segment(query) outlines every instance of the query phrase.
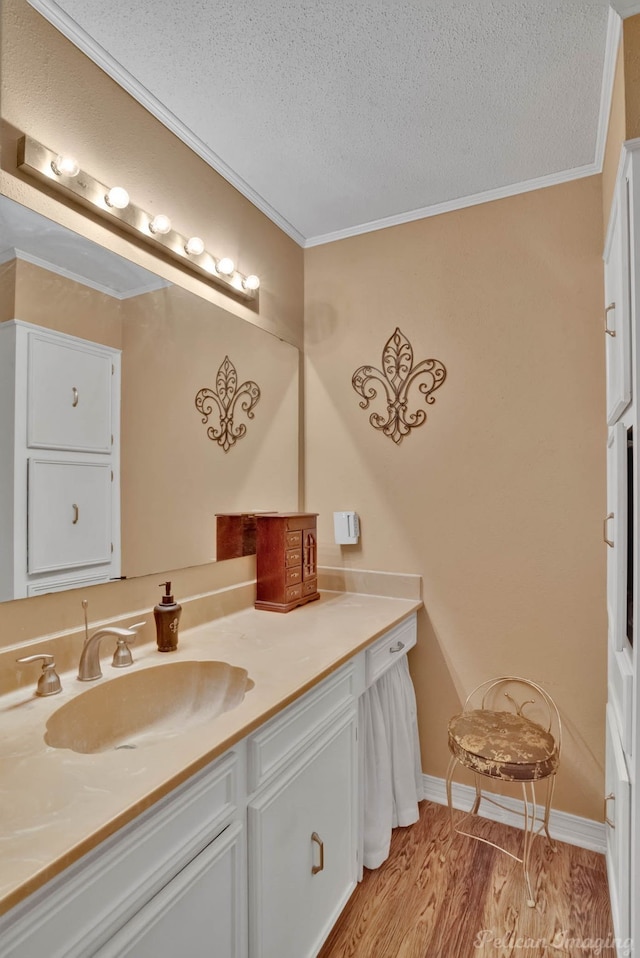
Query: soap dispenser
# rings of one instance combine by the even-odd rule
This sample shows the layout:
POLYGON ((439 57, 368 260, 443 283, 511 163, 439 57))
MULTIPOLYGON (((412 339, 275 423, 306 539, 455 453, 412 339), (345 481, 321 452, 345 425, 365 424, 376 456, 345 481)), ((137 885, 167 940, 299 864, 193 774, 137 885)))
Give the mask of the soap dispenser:
POLYGON ((165 589, 165 593, 162 597, 161 603, 154 607, 154 614, 156 625, 158 650, 162 652, 176 651, 178 644, 178 628, 182 607, 174 601, 174 597, 171 593, 171 581, 160 583, 160 587, 165 589))

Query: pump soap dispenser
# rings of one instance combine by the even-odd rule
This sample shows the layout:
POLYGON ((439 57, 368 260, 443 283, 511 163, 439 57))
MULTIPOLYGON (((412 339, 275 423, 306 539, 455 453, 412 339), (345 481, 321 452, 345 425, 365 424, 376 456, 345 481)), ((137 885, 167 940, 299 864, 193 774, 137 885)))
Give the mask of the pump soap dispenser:
POLYGON ((162 596, 161 603, 154 607, 154 616, 156 624, 158 650, 162 652, 176 651, 178 644, 178 628, 182 607, 174 601, 174 597, 171 593, 171 581, 159 584, 161 588, 165 588, 165 595, 162 596))

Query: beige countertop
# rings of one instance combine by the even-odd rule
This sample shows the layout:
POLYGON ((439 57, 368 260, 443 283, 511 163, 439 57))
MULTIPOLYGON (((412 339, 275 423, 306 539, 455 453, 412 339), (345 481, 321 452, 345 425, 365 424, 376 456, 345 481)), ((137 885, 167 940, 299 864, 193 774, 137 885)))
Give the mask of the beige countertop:
POLYGON ((35 697, 33 688, 14 691, 0 697, 0 913, 2 914, 286 706, 420 606, 422 601, 359 594, 324 592, 319 600, 285 615, 246 609, 180 633, 179 650, 161 655, 151 643, 133 649, 135 665, 119 673, 109 665, 113 640, 103 641, 103 683, 117 681, 120 674, 180 660, 221 660, 245 669, 255 684, 239 705, 209 722, 176 731, 154 744, 142 744, 135 749, 112 749, 92 755, 49 747, 44 740, 47 720, 56 710, 97 683, 79 683, 75 671, 61 674, 63 692, 48 698, 35 697))

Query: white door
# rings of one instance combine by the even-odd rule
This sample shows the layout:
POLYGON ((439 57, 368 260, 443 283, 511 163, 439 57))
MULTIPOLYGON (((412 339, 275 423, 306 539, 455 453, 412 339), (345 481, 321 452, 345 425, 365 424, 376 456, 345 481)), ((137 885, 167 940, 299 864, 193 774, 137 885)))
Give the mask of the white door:
POLYGON ((199 854, 96 953, 94 958, 246 958, 246 912, 243 888, 245 879, 243 830, 241 823, 234 823, 199 854))
POLYGON ((112 478, 110 462, 62 461, 30 458, 28 472, 28 573, 33 574, 111 562, 112 522, 112 478))
POLYGON ((32 447, 103 453, 111 453, 112 416, 112 358, 102 349, 92 348, 91 344, 69 339, 65 341, 49 338, 44 334, 30 332, 29 337, 28 381, 28 445, 32 447))
POLYGON ((628 197, 628 182, 624 177, 617 183, 608 234, 608 243, 605 252, 605 318, 607 421, 612 426, 631 401, 631 338, 630 295, 628 197))
POLYGON ((277 781, 249 803, 249 926, 251 958, 309 958, 317 953, 356 884, 357 864, 355 715, 351 714, 347 723, 335 726, 290 767, 277 781))

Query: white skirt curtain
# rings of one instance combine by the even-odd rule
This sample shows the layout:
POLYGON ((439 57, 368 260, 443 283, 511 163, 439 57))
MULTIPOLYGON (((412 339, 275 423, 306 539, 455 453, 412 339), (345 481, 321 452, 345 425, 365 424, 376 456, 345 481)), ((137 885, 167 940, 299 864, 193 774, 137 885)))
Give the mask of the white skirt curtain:
POLYGON ((364 753, 364 816, 363 865, 371 870, 378 867, 388 858, 392 827, 412 825, 419 817, 418 802, 424 798, 417 721, 416 698, 405 655, 385 673, 363 695, 364 753))

